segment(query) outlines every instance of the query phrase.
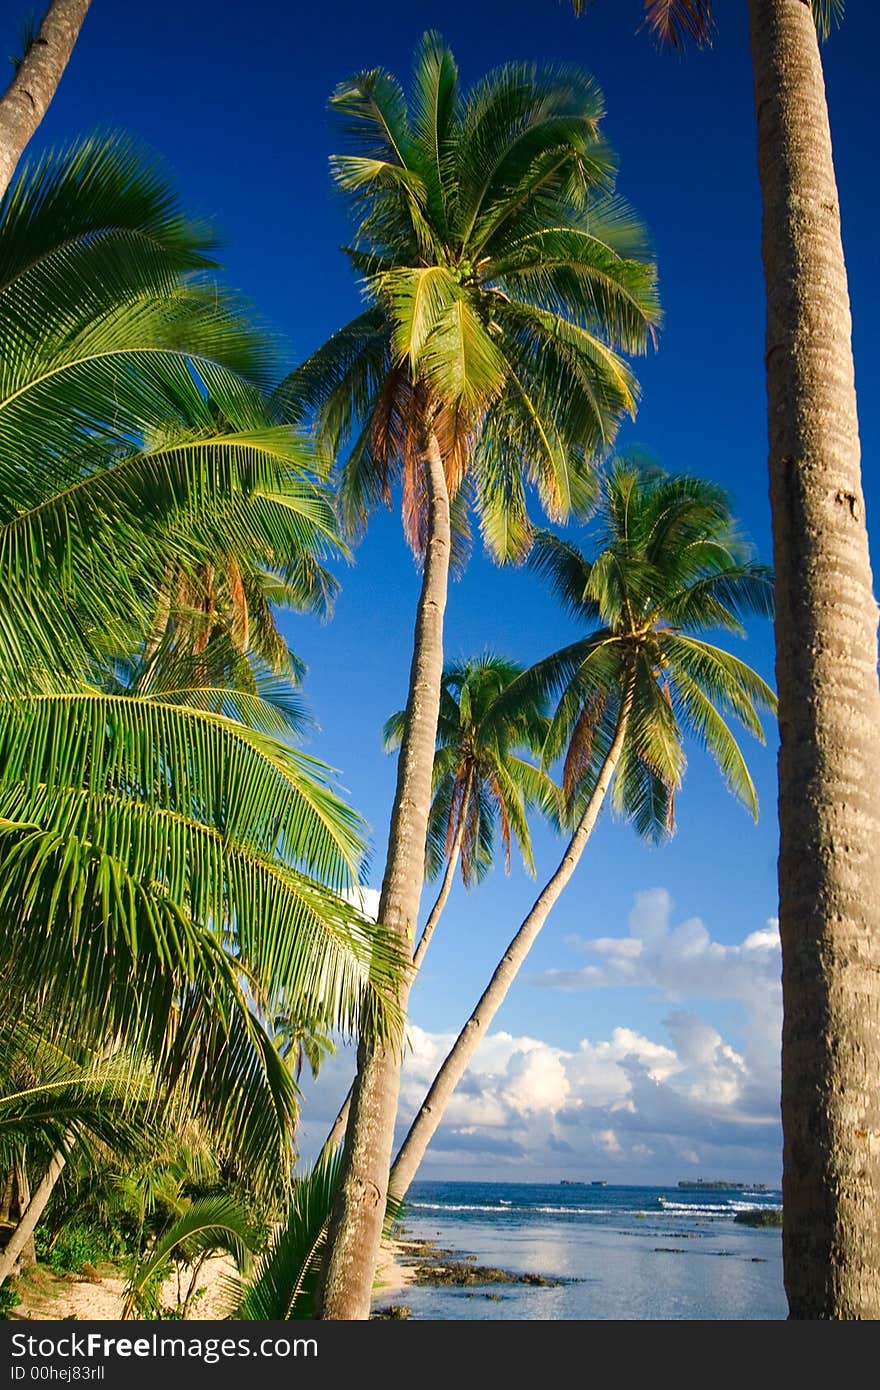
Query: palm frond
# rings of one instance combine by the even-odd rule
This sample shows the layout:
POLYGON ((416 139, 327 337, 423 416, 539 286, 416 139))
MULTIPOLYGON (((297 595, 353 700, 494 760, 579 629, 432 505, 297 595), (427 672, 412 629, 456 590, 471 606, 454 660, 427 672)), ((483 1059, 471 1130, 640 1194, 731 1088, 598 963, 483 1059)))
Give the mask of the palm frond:
POLYGON ((230 1254, 240 1269, 247 1269, 256 1239, 247 1215, 235 1198, 227 1194, 193 1199, 180 1218, 158 1237, 144 1258, 136 1264, 124 1292, 124 1316, 137 1306, 142 1312, 155 1314, 158 1310, 161 1279, 168 1271, 174 1258, 182 1258, 189 1264, 199 1256, 219 1251, 230 1254))
POLYGON ((232 1286, 230 1291, 235 1301, 237 1319, 260 1321, 286 1321, 313 1318, 313 1305, 331 1210, 341 1168, 341 1151, 317 1165, 294 1184, 287 1218, 249 1279, 243 1286, 232 1286))
POLYGON ((710 43, 712 30, 712 7, 708 0, 645 0, 645 23, 659 42, 678 48, 688 39, 700 44, 710 43))

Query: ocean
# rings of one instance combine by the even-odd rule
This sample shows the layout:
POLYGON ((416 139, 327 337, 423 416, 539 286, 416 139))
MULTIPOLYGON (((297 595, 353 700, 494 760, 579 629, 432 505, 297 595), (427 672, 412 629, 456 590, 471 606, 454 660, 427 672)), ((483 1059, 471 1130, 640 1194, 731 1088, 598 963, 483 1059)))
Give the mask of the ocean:
POLYGON ((408 1237, 433 1240, 443 1249, 504 1270, 558 1277, 566 1282, 550 1288, 506 1284, 480 1287, 410 1286, 398 1297, 418 1320, 778 1320, 788 1315, 782 1280, 781 1234, 778 1228, 753 1228, 733 1223, 737 1210, 782 1206, 779 1191, 696 1191, 669 1187, 448 1183, 418 1182, 411 1188, 402 1220, 408 1237))

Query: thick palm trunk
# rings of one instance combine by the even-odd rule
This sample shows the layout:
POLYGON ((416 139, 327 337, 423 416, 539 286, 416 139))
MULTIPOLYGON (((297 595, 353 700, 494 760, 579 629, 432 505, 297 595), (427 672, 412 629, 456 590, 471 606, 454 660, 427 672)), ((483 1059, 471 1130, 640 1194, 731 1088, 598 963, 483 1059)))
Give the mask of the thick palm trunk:
POLYGON ((633 696, 633 687, 631 682, 621 704, 615 734, 586 807, 558 867, 543 889, 511 942, 479 1001, 437 1074, 394 1163, 389 1180, 389 1190, 396 1201, 402 1200, 414 1178, 432 1138, 442 1120, 450 1099, 556 902, 571 878, 591 835, 614 774, 624 742, 633 696))
POLYGON ((14 1272, 17 1261, 32 1240, 37 1225, 50 1198, 55 1185, 66 1163, 66 1154, 59 1149, 53 1156, 46 1174, 33 1194, 5 1248, 0 1255, 0 1283, 14 1272))
POLYGON ((750 0, 768 310, 766 347, 771 493, 777 590, 777 677, 779 700, 780 925, 783 959, 782 1122, 785 1281, 792 1318, 880 1318, 880 704, 877 675, 877 609, 873 594, 862 493, 849 303, 823 76, 811 10, 802 0, 750 0))
MULTIPOLYGON (((429 502, 429 536, 417 616, 405 722, 378 919, 412 949, 422 887, 443 662, 443 627, 450 557, 450 513, 443 462, 436 436, 430 431, 425 444, 425 472, 429 502)), ((386 1203, 388 1175, 398 1099, 402 1049, 362 1036, 358 1051, 358 1068, 344 1148, 339 1191, 330 1220, 327 1251, 318 1298, 319 1316, 329 1320, 367 1319, 386 1203)), ((405 1014, 410 978, 401 983, 399 1001, 405 1014)))
MULTIPOLYGON (((413 957, 412 972, 413 979, 420 968, 450 892, 459 860, 464 824, 459 827, 454 846, 445 870, 440 890, 427 920, 413 957)), ((347 1093, 319 1154, 317 1163, 325 1162, 334 1153, 343 1139, 347 1127, 354 1087, 354 1082, 347 1093)))
POLYGON ((35 39, 22 60, 12 81, 0 101, 0 198, 6 192, 25 147, 45 115, 66 67, 90 4, 90 0, 52 0, 35 39))

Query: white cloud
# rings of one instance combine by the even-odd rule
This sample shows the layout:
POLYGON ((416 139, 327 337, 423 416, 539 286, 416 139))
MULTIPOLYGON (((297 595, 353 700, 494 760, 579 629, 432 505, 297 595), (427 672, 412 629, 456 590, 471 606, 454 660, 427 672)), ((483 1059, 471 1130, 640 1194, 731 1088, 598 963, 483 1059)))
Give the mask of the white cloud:
POLYGON ((345 890, 342 896, 358 908, 365 916, 374 921, 378 920, 378 912, 380 897, 380 890, 366 886, 360 885, 351 889, 345 890))
POLYGON ((717 1031, 703 1020, 682 1012, 676 1012, 665 1021, 681 1063, 694 1074, 694 1080, 686 1089, 691 1098, 715 1106, 732 1106, 738 1101, 748 1080, 748 1069, 744 1058, 725 1042, 717 1031))
POLYGON ((569 992, 592 988, 641 986, 655 989, 672 1002, 709 998, 738 1000, 744 1006, 753 1025, 759 1021, 763 1032, 778 1032, 781 1018, 780 951, 776 922, 748 934, 740 944, 729 945, 713 940, 702 919, 694 917, 672 925, 672 898, 664 888, 638 893, 629 920, 629 935, 621 937, 569 938, 569 946, 600 961, 577 968, 549 970, 537 978, 536 984, 569 992))
MULTIPOLYGON (((569 945, 592 959, 582 969, 546 974, 540 982, 568 990, 623 985, 652 989, 673 1006, 654 1036, 621 1024, 604 1037, 582 1038, 563 1048, 533 1036, 500 1030, 485 1037, 452 1100, 423 1165, 422 1176, 485 1177, 488 1167, 511 1178, 600 1175, 622 1181, 669 1180, 703 1171, 768 1181, 778 1173, 779 945, 774 923, 750 932, 738 945, 719 944, 697 917, 675 925, 669 894, 660 889, 637 896, 625 936, 571 941, 569 945), (745 1025, 735 1043, 702 1014, 710 999, 736 1000, 743 1008, 745 1025)), ((411 1022, 400 1090, 399 1143, 456 1036, 452 1033, 430 1032, 411 1022)), ((305 1154, 316 1151, 350 1081, 354 1063, 350 1048, 327 1064, 305 1107, 302 1146, 305 1154)))

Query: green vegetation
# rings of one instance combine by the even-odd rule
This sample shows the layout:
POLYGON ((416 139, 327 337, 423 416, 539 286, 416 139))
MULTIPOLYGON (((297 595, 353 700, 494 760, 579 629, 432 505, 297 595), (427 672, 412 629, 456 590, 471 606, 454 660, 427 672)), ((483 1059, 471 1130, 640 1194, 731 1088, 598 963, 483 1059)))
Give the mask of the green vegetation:
POLYGON ((274 1191, 292 1171, 296 1083, 264 1020, 278 1014, 308 1029, 352 1031, 365 1011, 378 1029, 395 1026, 386 1000, 396 964, 394 948, 340 894, 358 881, 362 851, 361 823, 333 791, 328 770, 291 747, 292 709, 266 597, 277 590, 301 603, 326 601, 323 558, 340 551, 330 496, 301 437, 272 410, 266 341, 211 279, 210 236, 182 216, 164 178, 132 143, 112 138, 73 146, 25 167, 0 206, 0 291, 6 348, 0 382, 0 767, 0 968, 9 1005, 0 1054, 4 1086, 0 1117, 6 1160, 44 1174, 2 1258, 6 1275, 74 1149, 87 1140, 131 1149, 176 1106, 207 1129, 219 1155, 234 1153, 258 1187, 274 1191), (211 567, 211 623, 195 624, 192 593, 211 567))
MULTIPOLYGON (((222 282, 212 230, 186 216, 166 175, 134 140, 116 134, 78 141, 18 164, 71 55, 89 0, 56 0, 27 33, 0 108, 0 971, 5 1005, 0 1032, 0 1319, 19 1307, 18 1275, 38 1262, 62 1277, 109 1266, 125 1280, 119 1316, 188 1319, 199 1309, 207 1261, 224 1255, 226 1312, 247 1321, 367 1317, 379 1245, 471 1058, 589 842, 605 802, 649 841, 671 836, 688 741, 711 753, 729 790, 757 817, 757 794, 732 722, 760 740, 775 692, 716 638, 776 612, 782 729, 780 886, 785 989, 783 1118, 797 1180, 786 1194, 786 1276, 793 1317, 878 1317, 880 1261, 851 1214, 876 1209, 877 1172, 853 1138, 876 1130, 862 1078, 877 1032, 862 1006, 875 972, 879 814, 851 770, 878 761, 876 624, 861 500, 847 292, 817 41, 843 13, 842 0, 751 5, 769 315, 770 470, 778 583, 738 533, 726 494, 709 482, 610 456, 620 423, 636 412, 640 390, 629 359, 647 350, 661 322, 656 269, 645 231, 619 194, 599 87, 581 68, 507 64, 464 90, 454 56, 436 32, 422 37, 408 88, 380 66, 355 73, 331 97, 344 144, 331 169, 353 223, 348 255, 365 307, 300 365, 281 361, 271 334, 222 282), (377 923, 352 904, 367 875, 369 828, 341 796, 334 771, 299 746, 315 725, 303 695, 304 668, 276 625, 279 608, 330 617, 350 543, 398 489, 404 535, 422 572, 407 702, 384 726, 385 747, 400 754, 377 923), (567 841, 562 859, 522 922, 391 1165, 409 991, 457 876, 470 889, 516 847, 531 874, 536 816, 567 841), (523 564, 556 595, 583 635, 530 666, 497 651, 450 662, 442 631, 450 577, 467 563, 474 528, 497 564, 523 564), (359 1040, 357 1082, 313 1170, 298 1167, 299 1071, 317 1072, 338 1038, 359 1040), (424 878, 439 879, 438 897, 416 942, 424 878), (857 1097, 860 1110, 817 1103, 826 1095, 857 1097), (576 521, 585 543, 559 532, 576 521)), ((647 0, 646 24, 664 44, 709 40, 714 8, 703 0, 647 0)), ((505 1271, 449 1262, 420 1268, 422 1283, 510 1283, 505 1271)), ((744 1225, 782 1227, 781 1211, 740 1211, 744 1225)))

